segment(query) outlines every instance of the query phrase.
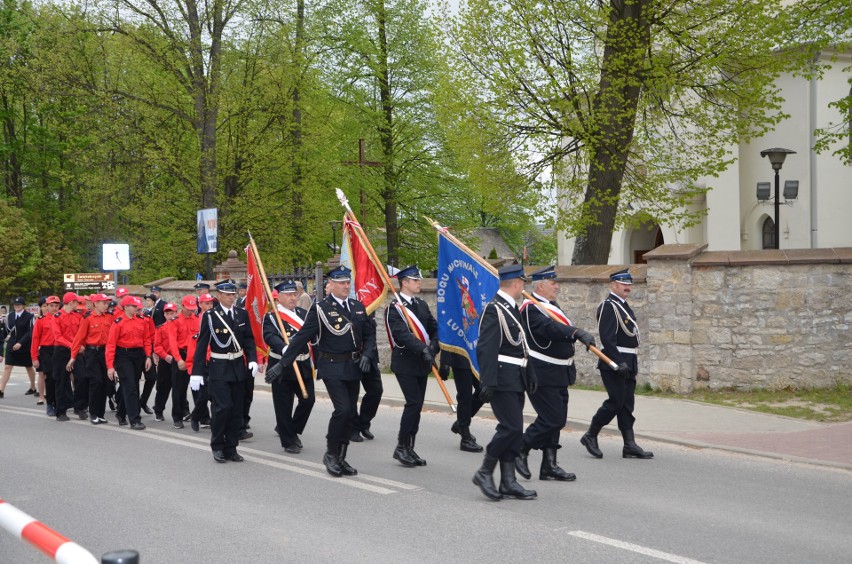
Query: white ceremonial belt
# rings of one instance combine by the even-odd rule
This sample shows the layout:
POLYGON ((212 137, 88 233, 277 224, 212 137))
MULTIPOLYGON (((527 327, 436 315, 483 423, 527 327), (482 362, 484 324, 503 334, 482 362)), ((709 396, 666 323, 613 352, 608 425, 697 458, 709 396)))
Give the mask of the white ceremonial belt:
POLYGON ((211 352, 210 357, 214 359, 233 360, 244 357, 244 351, 239 352, 221 353, 211 352))
POLYGON ((527 359, 523 358, 514 357, 506 355, 498 355, 498 362, 501 362, 520 366, 525 367, 527 363, 527 359))
POLYGON ((617 350, 620 352, 628 354, 632 354, 637 355, 638 348, 630 348, 617 346, 617 350))
POLYGON ((545 362, 558 365, 569 366, 573 365, 574 361, 573 357, 565 359, 557 358, 548 356, 533 350, 528 351, 529 356, 545 362))
MULTIPOLYGON (((310 357, 310 353, 306 353, 301 355, 297 356, 295 360, 300 362, 308 360, 310 357)), ((268 355, 271 359, 272 358, 280 360, 282 357, 281 355, 270 351, 268 355)))

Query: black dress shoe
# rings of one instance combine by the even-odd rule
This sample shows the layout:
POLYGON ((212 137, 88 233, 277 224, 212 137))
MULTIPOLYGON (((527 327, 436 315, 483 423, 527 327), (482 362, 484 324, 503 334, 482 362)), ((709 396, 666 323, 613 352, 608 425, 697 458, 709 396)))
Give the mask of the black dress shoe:
POLYGON ((149 415, 153 414, 153 410, 148 406, 143 404, 141 407, 141 410, 145 413, 149 415))
POLYGON ((335 477, 340 477, 344 473, 337 455, 327 451, 324 455, 323 462, 329 474, 335 477))
POLYGON ((222 450, 215 450, 217 451, 213 451, 213 457, 216 462, 221 463, 225 463, 227 459, 226 458, 222 450))
POLYGON ((120 426, 124 426, 128 425, 127 419, 125 417, 121 417, 117 416, 117 420, 120 426))
POLYGON ((362 430, 361 431, 361 435, 365 438, 369 440, 373 440, 375 437, 373 433, 368 429, 364 429, 362 430))
POLYGON ((242 462, 245 460, 241 455, 236 452, 234 452, 234 453, 227 456, 227 460, 234 462, 242 462))
POLYGON ((56 420, 61 422, 65 422, 70 420, 70 419, 67 415, 63 413, 56 416, 56 420))
POLYGON ((300 448, 297 444, 293 444, 285 447, 285 452, 292 454, 299 454, 301 451, 301 446, 300 448))
POLYGON ((178 429, 182 429, 185 427, 183 422, 180 420, 173 422, 173 428, 178 429))
POLYGON ((144 423, 138 422, 136 423, 131 423, 130 428, 133 430, 142 430, 146 429, 146 427, 144 423))
POLYGON ((361 435, 360 431, 356 430, 352 432, 350 439, 351 442, 363 442, 364 439, 361 435))
POLYGON ((238 441, 245 441, 250 439, 253 438, 253 433, 249 432, 244 432, 238 437, 238 441))
POLYGON ((27 395, 32 395, 36 394, 36 390, 32 389, 30 389, 24 394, 27 395))
POLYGON ((301 450, 303 447, 303 445, 298 435, 295 438, 295 445, 299 447, 301 450))
POLYGON ((199 432, 200 429, 200 425, 198 420, 193 419, 192 421, 191 419, 191 427, 194 432, 199 432))

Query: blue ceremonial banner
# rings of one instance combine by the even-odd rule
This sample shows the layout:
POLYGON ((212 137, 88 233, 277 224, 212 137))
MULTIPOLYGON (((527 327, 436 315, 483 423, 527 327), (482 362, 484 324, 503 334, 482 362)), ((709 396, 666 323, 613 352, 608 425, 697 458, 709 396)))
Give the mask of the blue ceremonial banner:
POLYGON ((210 208, 208 209, 201 209, 197 211, 197 253, 201 254, 216 253, 218 244, 218 229, 217 208, 210 208))
POLYGON ((499 278, 476 258, 460 247, 442 233, 439 233, 437 287, 438 336, 442 349, 462 355, 470 361, 473 372, 479 377, 479 370, 475 350, 479 334, 479 323, 484 307, 493 297, 499 288, 499 278))

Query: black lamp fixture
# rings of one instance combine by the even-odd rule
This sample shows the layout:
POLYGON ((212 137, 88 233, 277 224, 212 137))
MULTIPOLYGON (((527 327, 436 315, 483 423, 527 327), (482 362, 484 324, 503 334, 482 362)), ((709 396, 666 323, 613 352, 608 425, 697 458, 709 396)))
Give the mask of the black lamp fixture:
MULTIPOLYGON (((779 221, 780 207, 780 185, 779 172, 783 165, 788 154, 797 154, 792 150, 781 148, 773 148, 761 151, 761 157, 768 157, 773 169, 775 173, 774 194, 774 223, 774 228, 775 248, 780 249, 780 225, 779 221)), ((761 200, 761 185, 766 183, 758 183, 758 199, 761 200)), ((795 183, 795 191, 796 197, 798 190, 798 181, 791 181, 795 183)), ((787 196, 789 183, 785 182, 785 197, 787 196)), ((791 195, 793 186, 791 186, 791 195)), ((764 201, 769 198, 763 198, 764 201)))

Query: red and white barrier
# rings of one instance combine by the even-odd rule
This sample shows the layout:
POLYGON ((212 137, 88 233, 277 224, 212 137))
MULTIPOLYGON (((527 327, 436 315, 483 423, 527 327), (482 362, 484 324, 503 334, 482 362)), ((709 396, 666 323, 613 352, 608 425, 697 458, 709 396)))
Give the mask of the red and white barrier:
POLYGON ((0 526, 21 539, 29 543, 60 564, 98 564, 98 560, 88 551, 81 546, 71 541, 38 521, 29 515, 0 499, 0 526))

